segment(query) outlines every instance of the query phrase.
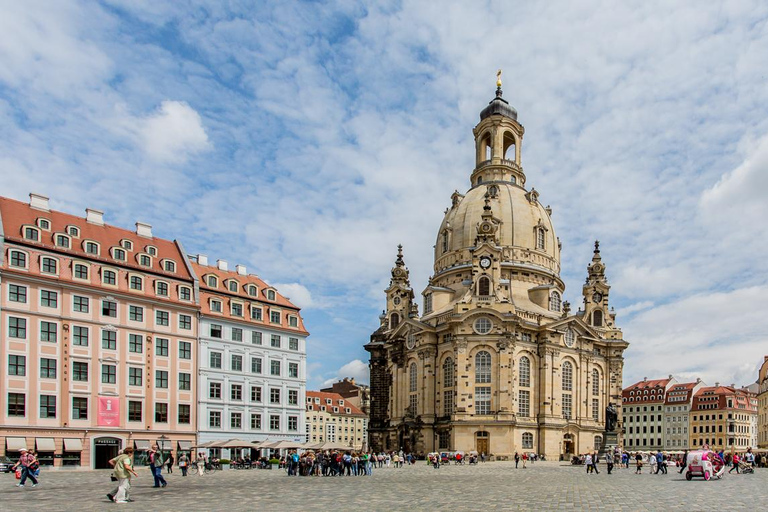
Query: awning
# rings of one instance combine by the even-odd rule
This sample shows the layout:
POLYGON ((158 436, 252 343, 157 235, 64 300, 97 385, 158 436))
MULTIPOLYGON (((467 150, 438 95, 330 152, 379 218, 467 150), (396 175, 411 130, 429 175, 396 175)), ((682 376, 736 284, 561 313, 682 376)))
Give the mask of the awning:
POLYGON ((55 451, 55 443, 53 438, 36 438, 36 450, 39 452, 51 452, 55 451))
POLYGON ((185 451, 190 451, 192 448, 192 442, 190 441, 179 440, 178 443, 178 450, 185 451))
POLYGON ((172 445, 172 444, 171 440, 158 440, 157 443, 160 450, 170 450, 172 445))
POLYGON ((7 451, 12 452, 16 452, 22 449, 27 449, 26 438, 22 437, 7 437, 6 440, 7 451))
POLYGON ((151 449, 150 448, 150 441, 146 440, 134 440, 135 448, 135 450, 139 451, 143 451, 151 449))
POLYGON ((64 451, 73 452, 78 452, 83 450, 82 441, 81 439, 64 438, 64 451))

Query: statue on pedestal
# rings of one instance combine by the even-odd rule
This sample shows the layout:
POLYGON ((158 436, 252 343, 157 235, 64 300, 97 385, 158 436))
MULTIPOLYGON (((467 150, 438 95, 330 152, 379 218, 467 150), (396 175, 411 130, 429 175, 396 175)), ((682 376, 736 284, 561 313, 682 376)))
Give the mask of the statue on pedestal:
POLYGON ((616 431, 618 414, 616 409, 613 403, 609 403, 605 410, 606 416, 606 421, 605 428, 606 432, 612 432, 616 431))

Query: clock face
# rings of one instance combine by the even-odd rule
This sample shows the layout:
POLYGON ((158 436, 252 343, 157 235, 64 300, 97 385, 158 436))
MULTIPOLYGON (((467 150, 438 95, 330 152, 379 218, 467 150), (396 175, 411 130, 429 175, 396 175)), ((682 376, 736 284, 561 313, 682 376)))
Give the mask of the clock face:
POLYGON ((601 293, 597 292, 595 292, 592 297, 593 302, 598 303, 599 303, 602 301, 603 297, 601 293))
POLYGON ((484 269, 488 269, 491 265, 491 259, 488 257, 484 257, 480 258, 480 267, 484 269))

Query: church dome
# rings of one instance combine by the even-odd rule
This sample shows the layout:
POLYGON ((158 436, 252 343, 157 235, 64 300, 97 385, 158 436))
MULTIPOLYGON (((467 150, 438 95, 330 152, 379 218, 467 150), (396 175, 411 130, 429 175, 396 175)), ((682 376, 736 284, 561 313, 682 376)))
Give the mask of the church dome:
POLYGON ((502 115, 517 121, 517 117, 518 115, 516 109, 511 106, 507 101, 502 98, 502 91, 499 87, 496 92, 496 97, 481 111, 480 116, 481 121, 493 115, 502 115))

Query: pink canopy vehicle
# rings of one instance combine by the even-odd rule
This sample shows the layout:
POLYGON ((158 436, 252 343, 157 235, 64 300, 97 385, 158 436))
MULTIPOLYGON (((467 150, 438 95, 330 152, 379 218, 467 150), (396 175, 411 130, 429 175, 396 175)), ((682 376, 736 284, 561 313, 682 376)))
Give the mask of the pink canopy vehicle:
POLYGON ((694 476, 701 477, 709 481, 712 477, 721 478, 725 471, 725 465, 721 458, 714 452, 710 450, 703 450, 699 451, 692 451, 688 453, 686 479, 690 481, 694 476))

